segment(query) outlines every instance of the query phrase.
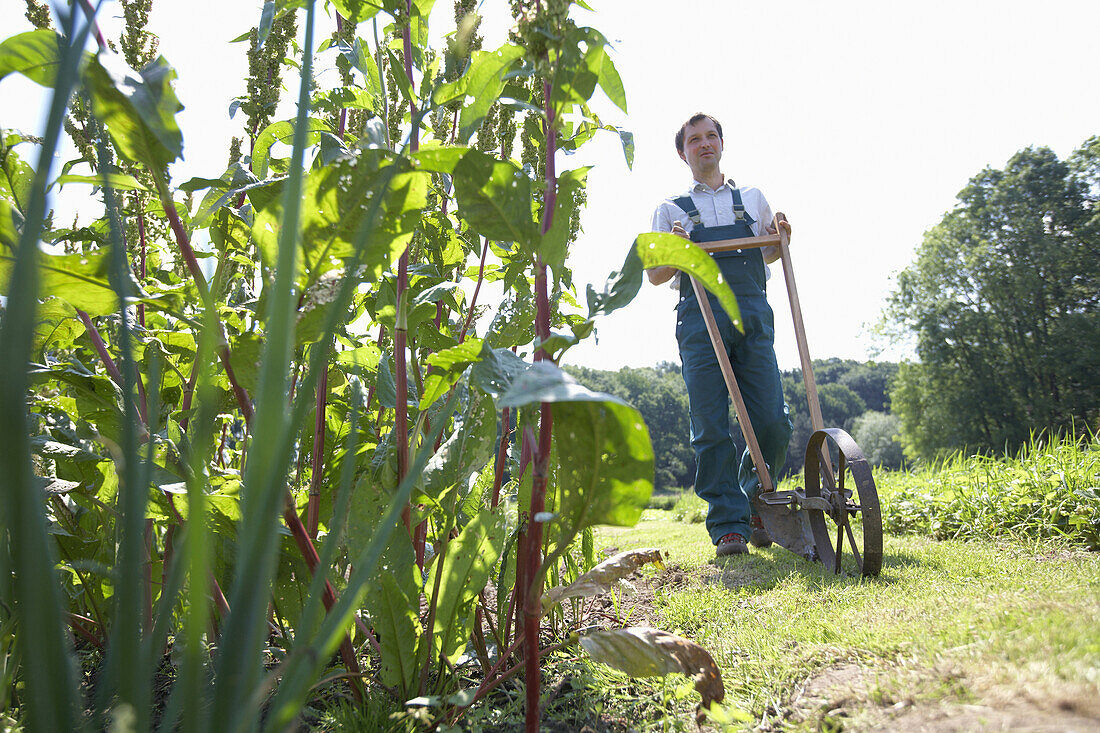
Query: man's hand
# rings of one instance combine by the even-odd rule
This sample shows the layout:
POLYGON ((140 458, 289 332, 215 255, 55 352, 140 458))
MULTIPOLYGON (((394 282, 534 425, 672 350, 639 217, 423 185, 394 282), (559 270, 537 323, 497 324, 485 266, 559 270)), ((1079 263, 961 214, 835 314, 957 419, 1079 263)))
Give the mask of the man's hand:
MULTIPOLYGON (((791 226, 784 213, 781 212, 776 214, 775 218, 779 225, 784 231, 789 239, 791 236, 791 226)), ((773 235, 779 233, 774 223, 769 223, 766 227, 767 233, 773 235)))
POLYGON ((672 226, 671 233, 682 238, 687 239, 691 239, 683 227, 681 221, 677 220, 674 221, 672 226))

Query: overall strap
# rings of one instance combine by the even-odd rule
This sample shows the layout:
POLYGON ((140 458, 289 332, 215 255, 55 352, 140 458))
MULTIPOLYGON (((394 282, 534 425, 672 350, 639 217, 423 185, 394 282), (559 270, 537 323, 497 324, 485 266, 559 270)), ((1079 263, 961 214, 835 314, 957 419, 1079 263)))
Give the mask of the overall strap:
POLYGON ((737 188, 734 182, 730 179, 729 184, 731 188, 732 196, 733 208, 736 220, 740 222, 744 220, 746 216, 744 207, 739 188, 737 188))
POLYGON ((673 200, 674 204, 683 210, 691 221, 694 227, 698 227, 703 226, 700 214, 694 202, 690 196, 682 196, 673 200))

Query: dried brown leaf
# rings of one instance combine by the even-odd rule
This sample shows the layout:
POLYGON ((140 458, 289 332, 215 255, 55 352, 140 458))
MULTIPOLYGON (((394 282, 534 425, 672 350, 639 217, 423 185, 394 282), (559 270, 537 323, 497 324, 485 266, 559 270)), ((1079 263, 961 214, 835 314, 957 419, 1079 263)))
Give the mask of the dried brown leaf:
POLYGON ((608 591, 614 583, 628 576, 647 563, 653 563, 663 569, 662 550, 655 548, 645 548, 621 552, 596 565, 592 570, 580 576, 571 584, 549 589, 544 595, 542 601, 543 613, 548 612, 556 603, 571 598, 591 597, 608 591))
POLYGON ((693 678, 702 699, 698 712, 699 717, 715 702, 720 702, 724 697, 724 687, 720 671, 709 653, 696 643, 661 630, 644 627, 594 631, 579 638, 580 644, 594 659, 621 671, 632 677, 662 676, 671 673, 682 673, 693 678))

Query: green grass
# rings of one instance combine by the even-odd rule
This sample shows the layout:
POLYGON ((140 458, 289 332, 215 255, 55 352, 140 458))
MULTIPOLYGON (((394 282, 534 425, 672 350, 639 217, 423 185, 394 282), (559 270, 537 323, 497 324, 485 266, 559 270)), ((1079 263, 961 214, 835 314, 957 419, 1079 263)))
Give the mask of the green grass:
MULTIPOLYGON (((808 682, 848 664, 860 670, 858 683, 832 703, 846 704, 865 717, 882 716, 896 704, 965 703, 1020 693, 1081 698, 1100 693, 1100 556, 1050 544, 1031 547, 987 541, 934 541, 917 537, 887 537, 882 576, 872 580, 838 577, 777 547, 717 563, 703 530, 669 517, 648 519, 629 532, 604 532, 599 539, 618 547, 661 546, 669 550, 669 572, 649 574, 659 626, 696 641, 709 650, 723 671, 729 705, 749 713, 755 722, 783 720, 786 725, 814 727, 824 723, 825 710, 803 708, 797 692, 808 682)), ((607 705, 653 707, 658 681, 634 698, 610 690, 607 705)), ((680 705, 681 715, 691 718, 687 699, 680 705)))
POLYGON ((940 538, 1009 538, 1026 541, 1048 538, 1064 538, 1092 549, 1100 548, 1100 440, 1094 435, 1078 440, 1068 437, 1050 439, 1036 437, 1014 457, 1002 458, 956 454, 933 466, 911 472, 886 472, 876 476, 885 529, 897 533, 918 533, 940 538))

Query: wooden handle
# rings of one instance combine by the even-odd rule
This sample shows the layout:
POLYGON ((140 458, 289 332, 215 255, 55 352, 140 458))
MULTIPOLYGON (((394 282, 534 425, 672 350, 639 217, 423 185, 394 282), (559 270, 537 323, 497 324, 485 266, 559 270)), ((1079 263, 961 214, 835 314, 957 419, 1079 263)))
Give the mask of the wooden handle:
POLYGON ((736 380, 729 357, 722 342, 708 297, 703 287, 694 277, 690 279, 700 308, 719 364, 740 425, 756 469, 762 493, 769 493, 775 490, 770 474, 750 421, 745 403, 736 380))
POLYGON ((781 237, 777 234, 763 236, 731 239, 700 243, 697 245, 702 249, 710 253, 775 246, 779 246, 781 242, 781 237))
MULTIPOLYGON (((816 432, 824 427, 819 398, 813 371, 797 288, 795 283, 787 235, 784 229, 779 226, 780 221, 786 221, 785 215, 781 211, 775 215, 774 224, 778 232, 777 238, 780 239, 780 253, 785 282, 792 315, 795 336, 800 358, 812 427, 816 432)), ((824 477, 828 486, 833 487, 835 484, 827 449, 822 445, 824 477)))

